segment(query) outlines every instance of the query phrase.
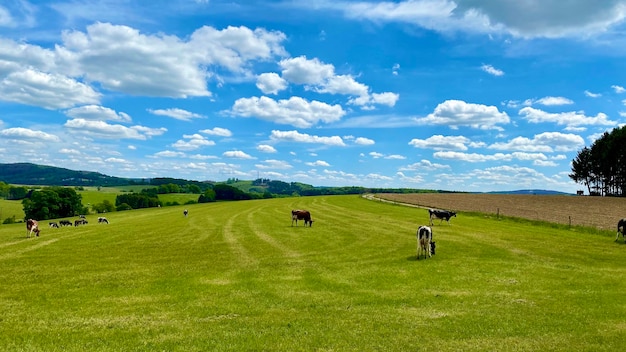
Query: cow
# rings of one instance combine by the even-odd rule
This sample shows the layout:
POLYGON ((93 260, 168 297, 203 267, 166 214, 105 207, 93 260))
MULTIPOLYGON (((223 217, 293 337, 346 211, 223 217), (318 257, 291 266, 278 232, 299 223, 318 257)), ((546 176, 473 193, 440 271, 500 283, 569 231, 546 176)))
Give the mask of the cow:
POLYGON ((54 222, 49 222, 49 227, 52 228, 59 228, 59 227, 58 223, 54 222))
POLYGON ((76 227, 80 225, 84 225, 89 223, 88 222, 86 219, 77 219, 76 221, 75 219, 74 226, 76 227))
POLYGON ((183 212, 184 216, 187 217, 188 215, 188 211, 186 208, 183 212))
POLYGON ((68 220, 60 220, 59 223, 60 226, 72 226, 72 222, 68 220))
POLYGON ((298 210, 293 210, 291 211, 292 219, 292 227, 295 220, 296 225, 297 227, 297 221, 300 220, 304 220, 305 224, 304 226, 306 227, 308 223, 309 228, 310 226, 311 228, 313 220, 311 219, 311 215, 309 211, 297 209, 298 210))
POLYGON ((98 217, 98 223, 104 223, 109 224, 108 220, 104 217, 98 217))
POLYGON ((626 238, 625 240, 624 235, 626 231, 626 218, 625 218, 618 220, 617 229, 617 233, 615 241, 617 241, 619 237, 620 233, 621 234, 623 239, 626 243, 626 238))
POLYGON ((446 220, 450 226, 450 222, 449 222, 451 217, 456 217, 456 212, 448 211, 447 210, 429 209, 429 211, 430 225, 433 226, 433 218, 441 219, 440 220, 440 225, 444 219, 445 220, 446 220))
POLYGON ((32 219, 28 219, 26 223, 26 225, 27 237, 30 238, 33 232, 34 232, 37 237, 39 237, 40 233, 40 231, 37 220, 32 219))
POLYGON ((419 260, 421 254, 424 253, 424 258, 432 256, 432 252, 434 241, 432 241, 433 235, 432 229, 427 226, 419 226, 416 234, 417 240, 417 260, 419 260))

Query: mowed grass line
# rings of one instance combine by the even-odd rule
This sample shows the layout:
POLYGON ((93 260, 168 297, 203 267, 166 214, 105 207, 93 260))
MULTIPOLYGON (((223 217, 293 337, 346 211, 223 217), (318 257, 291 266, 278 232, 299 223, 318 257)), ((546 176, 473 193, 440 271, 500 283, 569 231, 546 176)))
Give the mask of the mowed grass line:
POLYGON ((40 238, 25 239, 24 224, 0 226, 0 350, 15 351, 205 351, 405 351, 410 350, 465 351, 564 351, 619 351, 626 345, 626 308, 623 297, 626 287, 624 261, 626 245, 614 242, 614 232, 602 235, 461 214, 448 224, 433 226, 438 251, 433 258, 416 261, 416 226, 428 223, 427 210, 365 200, 355 196, 327 196, 215 203, 109 213, 110 225, 98 224, 95 216, 88 216, 90 224, 76 228, 44 229, 40 238), (290 209, 310 209, 314 219, 313 227, 291 226, 290 209), (182 216, 183 208, 189 209, 189 217, 182 216))

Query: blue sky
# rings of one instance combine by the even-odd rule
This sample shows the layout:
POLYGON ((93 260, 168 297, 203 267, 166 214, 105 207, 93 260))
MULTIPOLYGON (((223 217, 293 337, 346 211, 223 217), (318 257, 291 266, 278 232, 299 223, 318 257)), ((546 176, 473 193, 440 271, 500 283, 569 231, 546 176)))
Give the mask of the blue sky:
POLYGON ((160 0, 44 1, 11 0, 0 2, 0 163, 26 162, 92 171, 120 177, 174 177, 200 181, 265 178, 323 186, 403 187, 464 191, 499 191, 537 188, 571 192, 584 188, 570 180, 571 161, 579 150, 626 120, 626 0, 508 0, 304 1, 160 0))

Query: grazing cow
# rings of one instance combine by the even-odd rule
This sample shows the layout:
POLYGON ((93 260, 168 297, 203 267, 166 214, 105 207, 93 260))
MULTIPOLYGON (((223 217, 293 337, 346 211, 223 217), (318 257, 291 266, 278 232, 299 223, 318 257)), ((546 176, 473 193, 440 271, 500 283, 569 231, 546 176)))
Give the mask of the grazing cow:
POLYGON ((421 254, 424 253, 424 258, 432 256, 432 252, 434 241, 432 241, 433 234, 431 228, 427 226, 419 226, 416 234, 417 240, 417 259, 419 260, 421 254))
POLYGON ((99 217, 98 219, 98 223, 104 223, 109 224, 108 220, 104 217, 99 217))
POLYGON ((291 215, 292 213, 292 227, 295 220, 296 225, 297 227, 297 221, 300 220, 304 220, 305 224, 305 228, 308 224, 310 228, 312 225, 313 220, 311 219, 311 215, 309 211, 305 210, 301 210, 297 209, 299 210, 292 210, 291 215))
POLYGON ((440 225, 444 219, 445 220, 450 224, 450 221, 449 223, 451 217, 456 217, 456 212, 448 211, 444 210, 430 209, 429 210, 430 225, 433 226, 433 218, 441 219, 440 220, 440 225))
POLYGON ((50 229, 51 228, 59 228, 59 227, 58 223, 54 222, 49 222, 50 229))
POLYGON ((615 241, 617 241, 620 234, 621 234, 623 239, 626 243, 626 239, 624 238, 626 230, 626 218, 625 218, 618 220, 617 229, 617 233, 615 241))
POLYGON ((59 222, 60 226, 72 226, 72 222, 68 220, 60 220, 59 222))
POLYGON ((86 219, 77 219, 76 221, 75 219, 74 226, 76 227, 80 225, 84 225, 89 223, 88 222, 86 219))
POLYGON ((186 208, 183 212, 183 213, 186 218, 188 214, 188 210, 186 208))
POLYGON ((84 215, 79 215, 79 218, 86 219, 86 216, 84 215))
POLYGON ((40 232, 39 226, 37 221, 33 219, 28 219, 26 223, 27 237, 30 238, 33 232, 34 232, 37 237, 39 236, 40 232))

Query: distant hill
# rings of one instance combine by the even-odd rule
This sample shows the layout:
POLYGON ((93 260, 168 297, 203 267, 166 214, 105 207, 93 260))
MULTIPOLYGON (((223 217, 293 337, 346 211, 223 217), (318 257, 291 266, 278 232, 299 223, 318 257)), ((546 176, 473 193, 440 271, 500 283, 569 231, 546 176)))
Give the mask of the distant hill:
POLYGON ((49 186, 53 185, 60 186, 116 186, 127 185, 132 182, 130 179, 108 176, 97 172, 83 171, 78 171, 62 168, 50 166, 38 165, 30 163, 15 163, 11 164, 0 164, 0 181, 10 184, 16 184, 49 186))

